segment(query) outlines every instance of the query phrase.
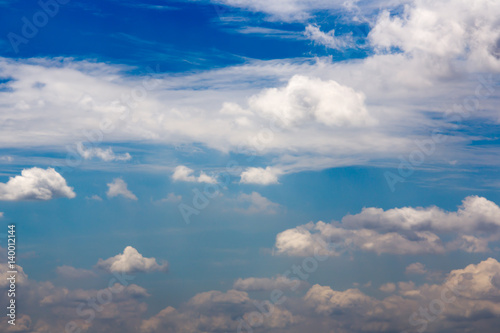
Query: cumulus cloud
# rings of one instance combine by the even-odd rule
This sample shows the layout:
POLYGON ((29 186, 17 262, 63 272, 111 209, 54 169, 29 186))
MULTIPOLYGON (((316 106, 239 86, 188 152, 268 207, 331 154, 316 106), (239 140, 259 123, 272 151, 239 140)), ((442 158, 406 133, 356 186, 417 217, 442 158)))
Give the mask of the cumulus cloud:
POLYGON ((343 218, 341 223, 335 222, 329 224, 322 222, 308 224, 284 231, 277 235, 275 246, 278 254, 305 256, 310 255, 319 241, 337 244, 337 252, 330 253, 335 256, 340 251, 359 250, 373 252, 379 254, 386 253, 406 255, 428 253, 444 253, 448 251, 461 250, 474 253, 490 251, 487 246, 489 241, 497 241, 500 237, 500 232, 498 218, 500 214, 500 208, 494 203, 482 197, 472 196, 466 198, 456 212, 446 212, 436 207, 422 208, 397 208, 386 211, 376 208, 364 208, 360 214, 350 215, 343 218), (455 239, 446 243, 437 234, 445 234, 456 235, 455 239))
POLYGON ((280 88, 270 88, 252 97, 249 101, 250 107, 257 112, 265 116, 276 120, 285 127, 292 127, 312 121, 328 126, 336 127, 345 126, 361 127, 376 124, 375 120, 369 113, 366 107, 364 94, 356 91, 350 87, 344 86, 332 80, 326 81, 317 78, 313 78, 295 74, 289 81, 286 87, 280 88))
POLYGON ((243 205, 243 207, 236 207, 235 210, 246 214, 276 214, 281 206, 278 204, 273 202, 256 192, 252 192, 251 194, 247 194, 243 193, 238 196, 236 200, 236 205, 243 205))
POLYGON ((134 248, 130 246, 127 246, 123 253, 107 259, 106 260, 100 259, 98 260, 97 267, 109 272, 128 273, 142 272, 146 273, 158 271, 167 271, 168 267, 168 263, 166 262, 158 263, 155 258, 145 258, 134 248))
POLYGON ((122 196, 129 199, 134 200, 138 200, 138 199, 128 188, 126 182, 119 178, 115 178, 112 183, 107 183, 108 189, 107 193, 108 198, 114 198, 112 197, 122 196))
POLYGON ((86 160, 89 160, 94 158, 98 158, 102 160, 107 162, 112 161, 127 161, 133 158, 129 153, 121 154, 115 154, 112 149, 113 148, 108 147, 107 149, 103 149, 98 147, 91 147, 86 149, 81 142, 77 146, 79 154, 86 160))
POLYGON ((462 57, 468 60, 470 66, 494 69, 500 69, 498 53, 499 46, 497 43, 500 26, 500 20, 497 14, 500 12, 500 4, 494 1, 482 0, 476 2, 474 6, 470 6, 468 2, 457 0, 447 0, 438 2, 427 0, 413 1, 411 5, 405 7, 404 12, 399 15, 392 16, 387 10, 381 14, 369 35, 370 40, 376 47, 387 49, 393 47, 397 47, 414 56, 425 55, 451 59, 462 57))
POLYGON ((422 263, 416 262, 417 263, 413 263, 406 267, 405 272, 407 274, 414 274, 423 275, 427 273, 427 269, 425 267, 422 263))
POLYGON ((240 177, 240 183, 245 184, 252 184, 263 185, 278 184, 278 176, 282 172, 278 169, 269 167, 263 168, 250 167, 241 173, 240 177))
POLYGON ((96 275, 93 271, 84 269, 79 269, 71 266, 67 266, 66 265, 62 266, 58 266, 56 270, 57 274, 65 278, 72 279, 82 279, 95 277, 96 275))
POLYGON ((173 180, 176 181, 194 182, 214 184, 218 182, 215 178, 208 175, 202 171, 198 177, 197 177, 193 175, 194 172, 195 171, 185 166, 181 165, 177 166, 172 176, 173 180))
POLYGON ((3 218, 4 217, 4 213, 2 212, 0 212, 0 218, 3 218))
POLYGON ((73 198, 77 195, 73 192, 73 188, 68 186, 65 179, 57 172, 52 168, 43 169, 35 167, 28 169, 23 169, 20 176, 10 177, 8 183, 0 183, 0 200, 7 201, 36 200, 49 200, 62 197, 69 198, 73 198))
POLYGON ((304 297, 304 300, 308 306, 312 307, 317 313, 324 314, 330 314, 336 311, 340 311, 344 310, 352 311, 359 308, 368 307, 374 305, 375 300, 370 297, 365 295, 357 289, 349 289, 345 291, 336 291, 327 286, 314 285, 309 290, 304 297))
POLYGON ((104 200, 99 196, 97 195, 93 195, 89 197, 87 195, 86 199, 89 200, 100 201, 104 200))

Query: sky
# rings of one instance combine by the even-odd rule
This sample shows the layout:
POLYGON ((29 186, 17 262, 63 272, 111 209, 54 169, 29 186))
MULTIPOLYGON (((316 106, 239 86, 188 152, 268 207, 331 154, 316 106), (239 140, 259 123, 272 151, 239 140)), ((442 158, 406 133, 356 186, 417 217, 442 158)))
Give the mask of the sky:
POLYGON ((16 326, 5 313, 0 318, 0 332, 74 333, 247 332, 411 333, 497 332, 500 324, 500 138, 500 2, 492 0, 273 0, 87 0, 0 1, 0 303, 4 310, 8 303, 7 226, 16 225, 16 326))

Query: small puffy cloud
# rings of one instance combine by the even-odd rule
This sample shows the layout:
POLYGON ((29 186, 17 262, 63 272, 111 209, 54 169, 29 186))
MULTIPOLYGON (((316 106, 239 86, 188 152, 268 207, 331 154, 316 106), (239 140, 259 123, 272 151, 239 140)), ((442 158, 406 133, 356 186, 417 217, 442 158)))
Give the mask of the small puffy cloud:
POLYGON ((242 208, 237 207, 235 210, 246 214, 276 214, 281 206, 278 204, 273 202, 256 192, 252 192, 251 194, 245 194, 243 193, 238 196, 237 201, 240 204, 242 204, 246 207, 242 208))
POLYGON ((177 167, 176 168, 172 176, 173 180, 176 181, 194 182, 214 184, 218 182, 215 178, 210 176, 206 174, 202 171, 198 177, 197 177, 193 175, 194 172, 195 171, 185 166, 181 165, 177 167))
POLYGON ((129 153, 121 154, 115 154, 111 148, 104 149, 96 147, 93 147, 86 149, 80 142, 77 146, 78 153, 86 160, 97 158, 107 162, 112 161, 127 161, 132 158, 129 153))
POLYGON ((68 186, 65 179, 57 172, 52 168, 42 169, 34 166, 32 169, 23 169, 20 176, 10 177, 8 183, 0 183, 0 201, 42 200, 49 200, 62 197, 73 199, 76 195, 73 190, 73 188, 68 186))
POLYGON ((72 279, 78 279, 91 278, 96 276, 96 275, 93 271, 89 270, 75 268, 71 266, 65 266, 67 265, 63 266, 59 266, 56 270, 58 275, 65 278, 72 279))
POLYGON ((396 289, 396 285, 393 283, 387 283, 381 286, 380 286, 379 290, 380 290, 387 293, 393 293, 396 289))
POLYGON ((108 189, 107 194, 108 198, 114 198, 112 197, 122 196, 129 199, 134 200, 138 200, 138 198, 129 190, 128 190, 126 182, 119 178, 115 178, 112 183, 107 183, 108 189))
POLYGON ((249 104, 251 108, 261 115, 277 120, 283 127, 288 128, 299 125, 303 126, 305 122, 314 122, 333 127, 362 127, 375 124, 375 120, 370 115, 365 105, 365 95, 349 87, 341 85, 333 80, 326 81, 299 75, 291 77, 286 87, 267 89, 249 99, 249 104))
POLYGON ((86 197, 87 200, 102 201, 102 198, 100 196, 96 195, 93 195, 89 197, 86 197))
POLYGON ((306 282, 295 279, 293 280, 283 276, 278 276, 273 278, 258 278, 252 277, 244 279, 240 278, 234 282, 233 287, 236 290, 247 291, 268 291, 272 290, 277 289, 284 291, 292 290, 294 291, 301 287, 308 285, 306 282))
POLYGON ((412 274, 423 275, 427 273, 427 269, 425 267, 422 263, 416 262, 417 263, 413 263, 406 267, 405 272, 407 274, 412 274))
POLYGON ((245 171, 241 173, 240 178, 241 177, 240 183, 245 184, 252 184, 263 185, 278 184, 278 175, 281 174, 281 171, 277 169, 269 167, 263 168, 249 167, 245 171))
POLYGON ((130 246, 126 246, 123 253, 107 259, 106 260, 100 259, 98 260, 97 267, 109 272, 128 273, 143 272, 147 273, 157 271, 167 271, 169 263, 165 262, 158 264, 155 258, 145 258, 134 248, 130 246))
POLYGON ((4 217, 4 213, 2 212, 0 212, 0 218, 3 218, 4 217))
POLYGON ((335 36, 335 29, 328 32, 322 32, 318 26, 309 24, 307 25, 304 33, 307 38, 313 41, 318 44, 328 47, 328 48, 340 50, 345 48, 352 47, 354 43, 351 35, 341 36, 335 36))
POLYGON ((160 202, 178 203, 178 202, 182 201, 182 196, 180 195, 175 195, 175 193, 169 193, 166 198, 161 199, 160 202))

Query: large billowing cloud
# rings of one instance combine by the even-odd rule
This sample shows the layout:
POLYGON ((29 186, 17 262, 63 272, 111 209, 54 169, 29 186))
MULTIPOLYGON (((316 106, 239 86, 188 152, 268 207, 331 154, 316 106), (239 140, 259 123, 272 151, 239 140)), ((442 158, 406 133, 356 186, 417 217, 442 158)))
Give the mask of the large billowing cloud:
POLYGON ((376 123, 368 112, 365 105, 365 96, 349 87, 343 86, 332 80, 326 82, 319 79, 296 75, 289 80, 287 86, 282 88, 270 88, 251 98, 249 102, 251 108, 264 116, 274 120, 284 127, 292 127, 312 121, 325 125, 334 127, 345 126, 367 126, 376 123))
POLYGON ((0 183, 0 200, 7 201, 36 200, 49 200, 62 197, 69 198, 74 198, 76 195, 71 187, 68 186, 65 179, 56 171, 52 168, 42 169, 34 166, 32 169, 23 169, 20 176, 10 177, 7 183, 0 183))
POLYGON ((159 264, 155 258, 145 258, 134 248, 130 246, 126 246, 123 253, 107 259, 106 260, 100 259, 97 264, 97 267, 110 272, 130 273, 139 272, 143 272, 147 273, 157 271, 166 271, 168 268, 168 263, 166 262, 159 264))
POLYGON ((369 251, 380 254, 385 253, 400 254, 441 253, 451 250, 461 250, 474 253, 489 251, 488 242, 500 240, 500 208, 494 203, 482 197, 472 196, 464 199, 463 203, 456 212, 446 212, 436 207, 422 208, 397 208, 386 211, 376 208, 364 208, 360 214, 345 216, 340 223, 334 222, 330 224, 322 222, 308 224, 284 231, 277 235, 275 246, 278 254, 286 254, 294 256, 307 256, 312 254, 318 241, 336 244, 336 251, 331 252, 332 255, 338 255, 340 251, 355 250, 369 251), (440 234, 456 236, 454 240, 446 242, 439 237, 440 234))
POLYGON ((499 56, 500 47, 498 43, 499 39, 500 19, 498 15, 500 11, 500 4, 495 1, 481 0, 475 2, 471 7, 470 2, 459 0, 447 0, 443 1, 419 0, 406 7, 402 15, 392 16, 385 10, 378 19, 369 36, 371 41, 376 47, 388 49, 396 47, 413 56, 426 56, 444 59, 454 59, 458 57, 465 57, 468 66, 484 69, 500 69, 499 56))

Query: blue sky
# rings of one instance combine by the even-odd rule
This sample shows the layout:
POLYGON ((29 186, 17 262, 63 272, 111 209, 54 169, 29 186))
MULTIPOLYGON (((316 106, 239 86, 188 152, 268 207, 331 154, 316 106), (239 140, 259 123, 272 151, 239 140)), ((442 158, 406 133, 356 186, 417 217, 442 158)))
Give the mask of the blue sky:
POLYGON ((7 225, 17 224, 19 306, 16 326, 9 325, 5 316, 0 321, 1 332, 306 332, 496 332, 500 319, 500 264, 497 260, 500 248, 499 141, 500 5, 492 1, 368 0, 351 1, 319 0, 64 1, 54 0, 44 2, 0 1, 0 171, 0 277, 5 281, 7 225))

